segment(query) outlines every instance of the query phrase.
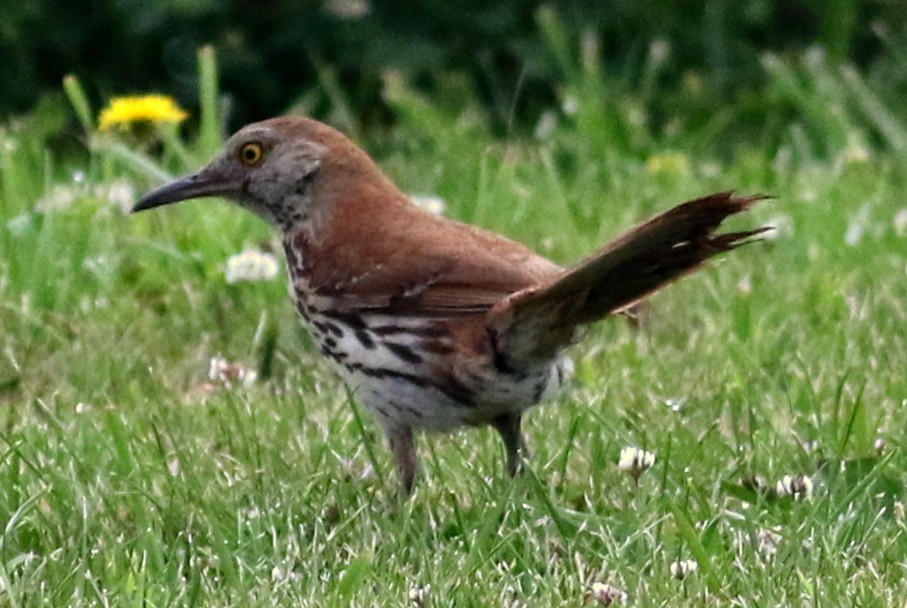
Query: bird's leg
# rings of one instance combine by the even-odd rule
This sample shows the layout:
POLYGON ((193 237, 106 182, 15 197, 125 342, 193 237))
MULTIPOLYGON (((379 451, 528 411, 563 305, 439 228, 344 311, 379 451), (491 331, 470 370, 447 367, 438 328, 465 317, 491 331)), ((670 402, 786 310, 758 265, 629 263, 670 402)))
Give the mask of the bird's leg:
POLYGON ((405 497, 412 494, 413 489, 419 466, 418 458, 415 447, 413 432, 410 427, 397 427, 386 430, 390 448, 395 460, 402 486, 402 492, 405 497))
POLYGON ((506 455, 506 463, 508 474, 513 477, 522 470, 524 458, 528 458, 529 454, 528 448, 521 432, 521 413, 511 412, 500 416, 492 420, 491 424, 501 436, 504 444, 506 455))

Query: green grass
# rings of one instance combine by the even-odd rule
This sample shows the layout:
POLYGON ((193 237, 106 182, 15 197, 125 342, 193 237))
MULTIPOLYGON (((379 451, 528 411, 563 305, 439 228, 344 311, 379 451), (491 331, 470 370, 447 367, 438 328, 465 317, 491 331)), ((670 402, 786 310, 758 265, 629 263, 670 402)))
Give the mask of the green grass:
MULTIPOLYGON (((894 228, 905 182, 899 156, 879 151, 866 162, 808 156, 794 144, 775 153, 745 146, 732 160, 700 156, 649 163, 638 151, 602 152, 608 145, 564 124, 549 141, 508 145, 487 141, 476 124, 432 115, 429 106, 396 91, 405 126, 369 144, 393 178, 411 193, 439 193, 448 203, 448 214, 509 234, 564 264, 577 259, 644 216, 695 196, 728 188, 776 195, 734 226, 749 226, 780 219, 792 227, 775 240, 752 244, 652 299, 639 330, 618 319, 596 325, 574 353, 578 373, 571 389, 529 415, 526 428, 533 451, 529 473, 513 481, 503 476, 503 450, 489 429, 420 438, 425 473, 412 500, 399 504, 392 464, 376 426, 356 409, 297 323, 282 280, 228 285, 222 269, 228 255, 275 239, 259 221, 223 203, 203 201, 130 218, 93 190, 125 176, 141 191, 149 185, 122 156, 95 154, 78 185, 20 130, 0 132, 0 585, 0 605, 413 606, 409 591, 428 587, 426 606, 583 605, 590 582, 609 582, 628 591, 633 605, 834 606, 901 606, 907 591, 904 569, 907 541, 902 501, 905 473, 903 408, 907 405, 907 239, 894 228), (271 375, 247 388, 210 386, 207 361, 215 354, 257 369, 267 360, 271 375), (812 476, 816 486, 812 499, 797 501, 750 490, 744 482, 759 476, 773 483, 788 474, 812 476), (659 460, 636 484, 615 466, 621 448, 630 444, 654 450, 659 460), (53 211, 34 210, 57 182, 80 190, 74 202, 53 211), (669 576, 672 561, 696 558, 701 569, 682 583, 669 576), (758 549, 767 529, 780 535, 774 556, 758 549)), ((649 154, 672 152, 654 140, 649 154)))

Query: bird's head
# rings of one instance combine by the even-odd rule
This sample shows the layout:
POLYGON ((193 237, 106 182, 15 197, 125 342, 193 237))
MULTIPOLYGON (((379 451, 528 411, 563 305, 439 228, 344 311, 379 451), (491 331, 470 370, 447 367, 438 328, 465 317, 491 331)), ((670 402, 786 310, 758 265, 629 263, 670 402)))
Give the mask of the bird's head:
POLYGON ((338 131, 315 120, 299 117, 281 117, 245 126, 230 138, 219 155, 197 173, 171 182, 147 194, 135 204, 133 213, 185 200, 206 197, 222 197, 233 201, 258 215, 271 224, 286 230, 318 213, 318 205, 333 198, 339 186, 348 185, 360 180, 385 180, 369 157, 338 131), (329 179, 330 173, 343 173, 343 180, 329 179))

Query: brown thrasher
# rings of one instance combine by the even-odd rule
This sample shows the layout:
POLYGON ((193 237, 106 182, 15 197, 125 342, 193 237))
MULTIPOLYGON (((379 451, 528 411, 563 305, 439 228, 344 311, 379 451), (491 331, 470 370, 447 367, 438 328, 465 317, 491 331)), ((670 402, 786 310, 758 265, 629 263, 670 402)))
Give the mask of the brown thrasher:
POLYGON ((138 200, 134 212, 193 198, 215 196, 231 199, 281 230, 296 307, 324 355, 333 361, 356 396, 377 418, 386 433, 406 492, 411 491, 419 466, 412 433, 417 429, 449 430, 466 425, 493 425, 504 441, 508 473, 517 473, 526 449, 520 428, 523 413, 564 382, 572 367, 562 350, 576 340, 580 327, 624 309, 703 264, 711 256, 734 248, 765 229, 714 234, 725 218, 748 208, 762 196, 736 197, 727 191, 684 203, 623 234, 579 264, 568 270, 495 233, 437 216, 418 208, 385 176, 369 156, 338 131, 312 119, 286 116, 248 125, 229 139, 223 152, 197 174, 171 182, 138 200))

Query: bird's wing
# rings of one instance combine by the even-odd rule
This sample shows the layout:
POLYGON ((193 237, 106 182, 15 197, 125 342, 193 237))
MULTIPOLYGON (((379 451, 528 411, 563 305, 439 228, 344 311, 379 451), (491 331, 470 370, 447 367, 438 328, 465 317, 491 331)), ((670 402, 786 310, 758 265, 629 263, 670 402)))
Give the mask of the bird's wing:
POLYGON ((304 262, 309 270, 309 287, 315 295, 330 296, 334 305, 342 308, 407 315, 452 317, 484 313, 508 295, 539 284, 561 273, 560 267, 519 244, 488 231, 428 214, 414 208, 400 211, 391 216, 344 226, 342 239, 329 237, 308 246, 304 262), (380 226, 382 232, 375 234, 373 226, 380 226))

